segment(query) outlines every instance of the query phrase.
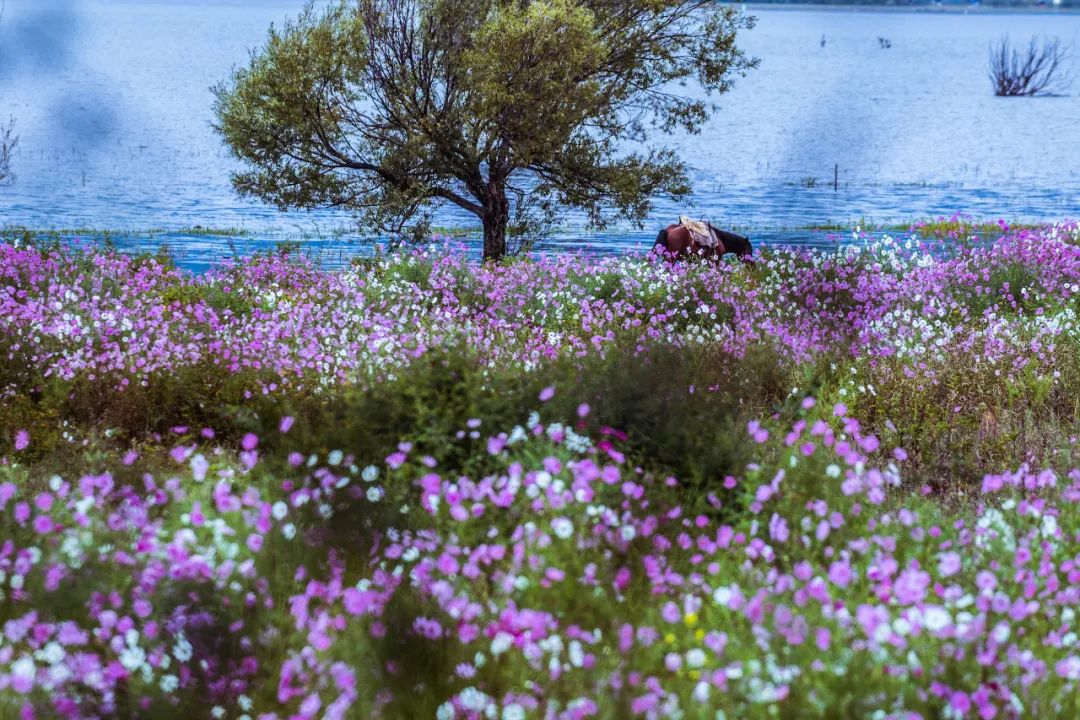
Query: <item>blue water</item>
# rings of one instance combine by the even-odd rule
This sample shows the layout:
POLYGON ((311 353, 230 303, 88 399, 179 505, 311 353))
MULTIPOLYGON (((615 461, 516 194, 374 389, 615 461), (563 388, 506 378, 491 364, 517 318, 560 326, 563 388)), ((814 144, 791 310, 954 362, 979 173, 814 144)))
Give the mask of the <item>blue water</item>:
MULTIPOLYGON (((721 108, 699 135, 669 139, 691 164, 696 190, 692 208, 658 199, 647 228, 590 233, 573 214, 542 248, 616 252, 648 246, 659 228, 683 212, 781 242, 829 244, 823 233, 775 233, 775 228, 867 219, 884 223, 963 212, 979 217, 1030 221, 1080 217, 1080 85, 1064 98, 996 99, 986 76, 988 44, 1007 32, 1017 41, 1045 33, 1080 48, 1080 15, 1039 13, 979 14, 754 9, 760 24, 739 43, 763 62, 720 100, 721 108), (889 37, 892 48, 881 49, 878 36, 889 37)), ((231 250, 220 238, 140 232, 151 227, 172 231, 191 226, 243 228, 252 236, 232 241, 240 250, 297 236, 341 254, 366 247, 347 213, 325 212, 283 213, 233 194, 228 174, 237 167, 212 129, 211 88, 263 41, 267 27, 297 13, 302 0, 8 0, 0 29, 0 114, 15 116, 22 144, 15 159, 16 183, 0 189, 0 226, 89 227, 137 231, 117 241, 132 244, 165 241, 190 264, 204 263, 231 250)), ((470 226, 474 218, 449 209, 435 218, 438 225, 470 226)), ((1075 56, 1067 70, 1078 76, 1075 56)))

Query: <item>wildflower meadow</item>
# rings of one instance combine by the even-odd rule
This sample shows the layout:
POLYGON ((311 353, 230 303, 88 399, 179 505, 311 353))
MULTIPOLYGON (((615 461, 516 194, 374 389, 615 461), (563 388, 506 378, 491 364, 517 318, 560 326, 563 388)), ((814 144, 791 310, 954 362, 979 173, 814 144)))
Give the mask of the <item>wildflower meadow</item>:
POLYGON ((451 247, 437 247, 363 259, 334 272, 281 252, 230 262, 198 276, 173 268, 166 256, 125 256, 109 249, 7 241, 0 251, 0 718, 439 718, 1080 718, 1080 447, 1080 225, 1002 230, 992 242, 961 226, 945 252, 916 232, 832 252, 762 249, 755 265, 565 256, 476 264, 451 247))

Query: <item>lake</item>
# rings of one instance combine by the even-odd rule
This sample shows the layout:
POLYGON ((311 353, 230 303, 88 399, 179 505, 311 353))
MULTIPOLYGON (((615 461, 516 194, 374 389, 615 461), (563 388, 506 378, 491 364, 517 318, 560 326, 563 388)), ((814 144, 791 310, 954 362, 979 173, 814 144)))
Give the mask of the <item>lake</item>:
MULTIPOLYGON (((692 164, 696 190, 693 209, 659 201, 648 228, 589 233, 572 216, 546 247, 614 252, 649 244, 658 228, 684 211, 784 242, 823 242, 820 234, 776 230, 867 218, 880 223, 965 212, 978 217, 1033 221, 1080 216, 1080 97, 995 98, 987 76, 988 45, 1006 33, 1024 43, 1032 35, 1051 35, 1080 48, 1080 15, 1039 13, 962 13, 750 8, 760 21, 739 43, 762 63, 720 100, 721 109, 699 135, 670 140, 692 164)), ((16 183, 0 189, 0 224, 44 228, 179 229, 194 226, 243 228, 259 239, 312 236, 338 248, 352 245, 333 230, 348 226, 349 216, 330 212, 284 213, 234 195, 227 176, 235 166, 212 129, 211 88, 263 41, 268 26, 298 13, 300 0, 163 1, 105 0, 7 0, 0 32, 0 115, 14 115, 21 141, 15 161, 16 183)), ((190 256, 203 261, 228 250, 218 238, 177 234, 190 256)), ((447 210, 436 221, 447 226, 469 225, 471 216, 447 210)))

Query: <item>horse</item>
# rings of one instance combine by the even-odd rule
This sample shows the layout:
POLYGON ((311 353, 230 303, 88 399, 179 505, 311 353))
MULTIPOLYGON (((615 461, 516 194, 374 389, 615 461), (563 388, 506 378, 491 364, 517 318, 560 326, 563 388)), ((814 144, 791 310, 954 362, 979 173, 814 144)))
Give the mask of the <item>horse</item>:
POLYGON ((720 230, 707 223, 717 241, 716 245, 711 247, 698 243, 686 226, 680 223, 676 223, 661 230, 656 239, 654 247, 673 259, 680 259, 692 255, 708 259, 720 259, 725 253, 732 253, 745 262, 753 264, 753 249, 749 238, 728 231, 720 230))

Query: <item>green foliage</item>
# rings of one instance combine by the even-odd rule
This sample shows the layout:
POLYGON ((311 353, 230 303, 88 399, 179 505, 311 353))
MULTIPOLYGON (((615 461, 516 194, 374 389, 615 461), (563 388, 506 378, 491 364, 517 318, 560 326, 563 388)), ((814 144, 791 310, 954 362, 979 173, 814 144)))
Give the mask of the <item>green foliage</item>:
POLYGON ((284 208, 352 207, 369 223, 398 237, 426 227, 431 209, 447 201, 477 216, 484 226, 486 259, 497 259, 507 253, 507 235, 526 240, 555 221, 564 208, 582 208, 597 227, 619 218, 641 222, 657 193, 679 198, 690 191, 685 166, 672 151, 652 143, 658 131, 698 131, 714 106, 711 102, 671 92, 674 84, 695 81, 709 93, 726 93, 735 77, 757 64, 735 48, 736 31, 752 27, 753 19, 709 0, 640 0, 615 4, 585 0, 470 0, 362 0, 355 4, 339 3, 320 13, 311 4, 297 20, 271 32, 266 45, 216 91, 217 129, 247 169, 233 177, 237 190, 284 208), (648 146, 641 154, 620 151, 627 140, 648 146))

